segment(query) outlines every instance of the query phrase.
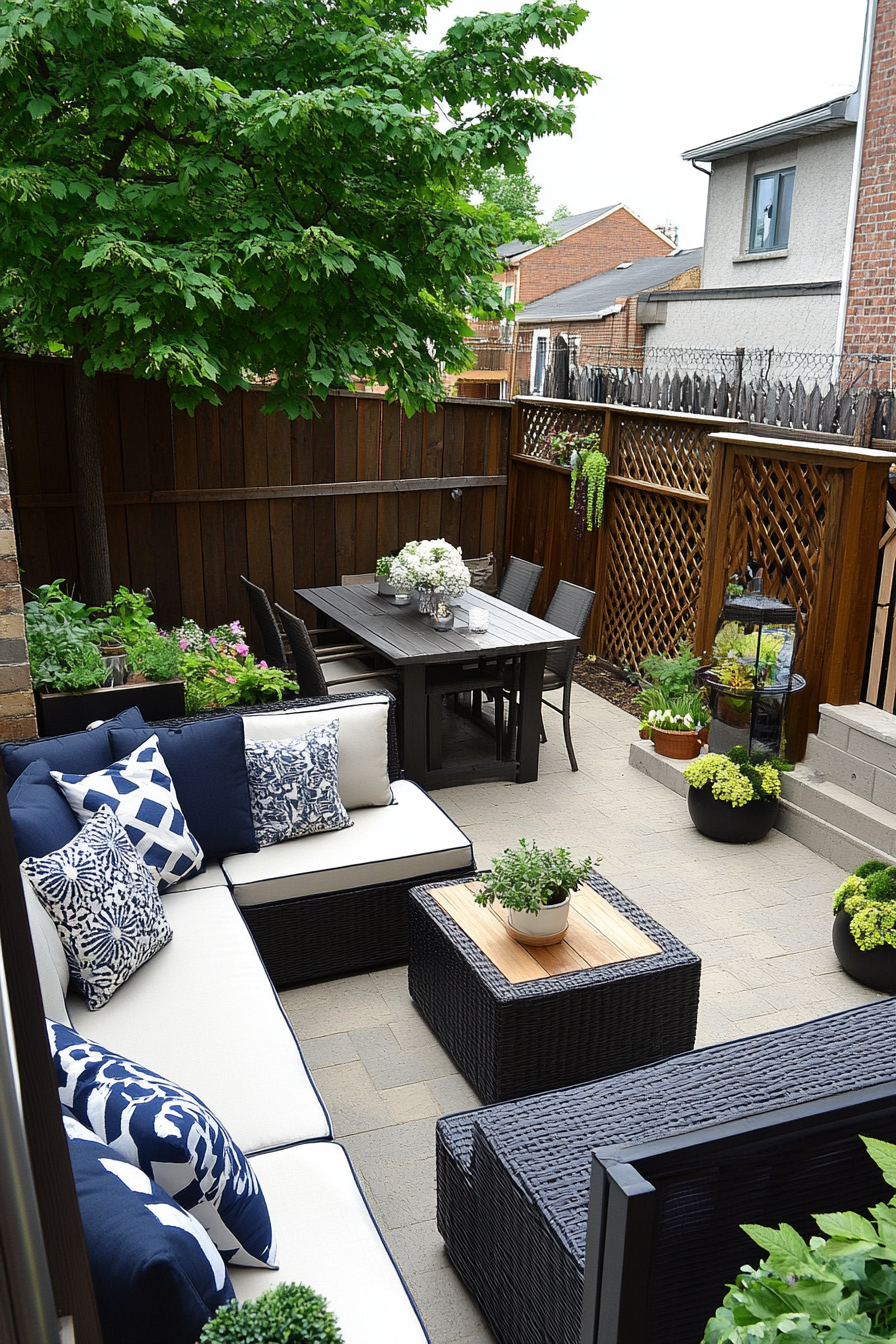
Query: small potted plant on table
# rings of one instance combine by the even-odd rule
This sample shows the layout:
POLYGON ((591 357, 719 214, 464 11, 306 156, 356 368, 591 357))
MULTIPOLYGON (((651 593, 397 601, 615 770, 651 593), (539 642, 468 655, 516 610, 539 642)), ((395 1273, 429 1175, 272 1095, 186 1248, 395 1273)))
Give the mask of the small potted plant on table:
POLYGON ((394 557, 384 555, 377 560, 375 569, 378 595, 390 597, 395 595, 396 590, 389 580, 394 557))
POLYGON ((896 994, 896 867, 872 860, 860 865, 835 892, 833 900, 834 920, 832 935, 834 950, 841 965, 848 974, 861 983, 890 995, 896 994))
POLYGON ((496 899, 508 913, 508 929, 521 942, 532 941, 542 945, 563 940, 568 927, 570 893, 586 880, 592 869, 592 860, 587 858, 577 865, 572 862, 570 851, 562 848, 541 850, 536 843, 521 839, 516 847, 507 848, 493 863, 491 870, 477 875, 483 887, 475 896, 476 903, 486 906, 496 899))
POLYGON ((743 843, 762 839, 773 827, 777 817, 781 786, 780 773, 794 769, 788 762, 759 753, 748 753, 744 747, 734 747, 725 756, 712 752, 691 761, 684 769, 684 778, 689 783, 688 809, 696 828, 709 838, 730 843, 743 843))

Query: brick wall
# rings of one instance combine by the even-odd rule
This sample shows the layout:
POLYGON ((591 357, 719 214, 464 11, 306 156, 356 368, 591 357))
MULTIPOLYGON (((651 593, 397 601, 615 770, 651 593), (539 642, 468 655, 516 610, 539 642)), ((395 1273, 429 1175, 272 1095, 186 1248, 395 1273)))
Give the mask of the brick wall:
POLYGON ((852 261, 844 347, 844 354, 874 353, 892 354, 896 345, 896 121, 893 92, 896 79, 896 0, 878 0, 869 96, 852 261))
POLYGON ((596 221, 563 240, 521 259, 519 302, 528 303, 610 269, 624 261, 632 261, 651 256, 667 256, 673 248, 669 241, 658 236, 622 206, 610 215, 596 221))
POLYGON ((31 738, 38 734, 25 638, 22 589, 19 580, 18 559, 12 513, 5 442, 0 421, 0 740, 31 738))

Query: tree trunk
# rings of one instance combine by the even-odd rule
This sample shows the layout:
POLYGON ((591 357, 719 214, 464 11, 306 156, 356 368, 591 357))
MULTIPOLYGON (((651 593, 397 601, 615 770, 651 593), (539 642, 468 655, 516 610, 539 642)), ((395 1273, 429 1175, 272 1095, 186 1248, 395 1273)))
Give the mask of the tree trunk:
POLYGON ((73 353, 74 417, 74 433, 73 454, 77 498, 81 597, 90 605, 100 605, 110 601, 112 593, 108 540, 102 478, 103 455, 97 406, 95 379, 84 373, 86 351, 77 348, 73 353))

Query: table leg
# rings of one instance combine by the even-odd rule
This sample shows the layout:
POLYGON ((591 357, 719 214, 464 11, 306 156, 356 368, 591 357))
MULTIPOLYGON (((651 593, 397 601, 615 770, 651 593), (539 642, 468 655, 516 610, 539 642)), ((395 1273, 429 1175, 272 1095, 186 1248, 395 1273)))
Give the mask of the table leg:
POLYGON ((522 656, 519 705, 519 716, 517 730, 517 758, 519 763, 517 783, 534 782, 538 777, 538 764, 540 741, 541 705, 546 657, 546 649, 531 650, 522 656))
POLYGON ((404 768, 405 776, 423 786, 426 772, 426 718, 425 665, 411 664, 402 668, 402 709, 404 768))

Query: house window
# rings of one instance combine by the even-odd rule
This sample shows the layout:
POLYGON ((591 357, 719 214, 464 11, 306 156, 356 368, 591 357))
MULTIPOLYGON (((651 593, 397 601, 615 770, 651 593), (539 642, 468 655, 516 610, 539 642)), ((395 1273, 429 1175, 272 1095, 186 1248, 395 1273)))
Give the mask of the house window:
POLYGON ((514 298, 514 288, 513 284, 508 284, 504 286, 504 302, 509 304, 513 302, 514 298))
POLYGON ((784 249, 788 243, 795 168, 790 168, 769 173, 757 174, 754 178, 749 251, 755 253, 784 249))
POLYGON ((548 351, 550 332, 547 328, 533 332, 530 372, 530 385, 532 394, 541 394, 544 382, 544 373, 548 358, 548 351))

